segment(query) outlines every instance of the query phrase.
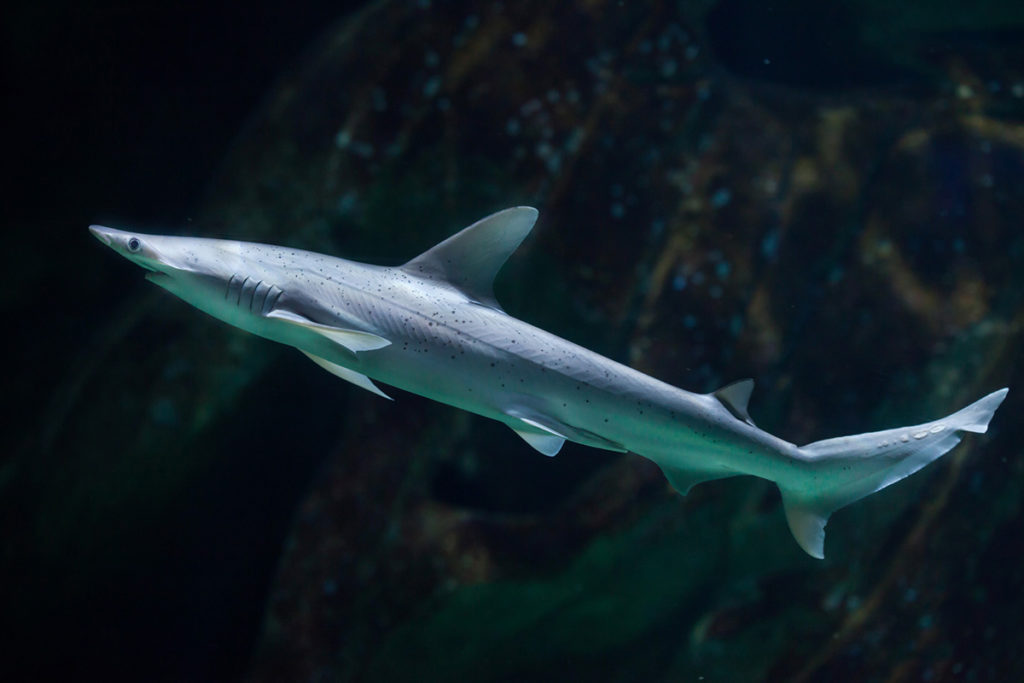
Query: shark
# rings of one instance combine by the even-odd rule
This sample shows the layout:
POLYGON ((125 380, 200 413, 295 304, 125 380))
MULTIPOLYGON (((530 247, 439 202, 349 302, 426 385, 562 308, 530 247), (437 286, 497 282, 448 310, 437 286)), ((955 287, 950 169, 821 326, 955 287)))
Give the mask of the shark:
POLYGON ((706 394, 686 391, 515 318, 504 311, 493 294, 493 278, 534 227, 539 211, 521 205, 486 216, 398 267, 372 265, 290 247, 221 239, 147 234, 95 225, 88 228, 102 243, 147 271, 145 278, 202 311, 242 330, 296 348, 327 372, 387 399, 378 381, 504 423, 536 451, 554 457, 566 441, 615 452, 639 454, 658 464, 672 488, 684 495, 697 483, 748 474, 774 482, 780 491, 786 521, 798 545, 813 558, 824 558, 825 525, 833 512, 911 475, 957 446, 965 432, 984 433, 1009 389, 1000 389, 949 415, 929 422, 796 445, 756 427, 747 407, 755 383, 745 378, 706 394))

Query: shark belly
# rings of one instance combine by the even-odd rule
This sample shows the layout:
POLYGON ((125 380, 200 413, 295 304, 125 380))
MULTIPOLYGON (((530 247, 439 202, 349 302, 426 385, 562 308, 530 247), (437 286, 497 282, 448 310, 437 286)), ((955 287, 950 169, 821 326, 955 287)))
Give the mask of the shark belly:
POLYGON ((389 318, 406 320, 404 325, 379 320, 382 335, 393 339, 390 347, 361 355, 356 370, 384 383, 502 422, 519 431, 525 421, 551 426, 568 440, 599 447, 632 452, 648 457, 665 468, 706 473, 713 471, 721 476, 744 473, 767 476, 779 468, 775 438, 734 418, 712 397, 683 391, 507 315, 460 301, 457 306, 421 311, 411 326, 400 305, 389 318))

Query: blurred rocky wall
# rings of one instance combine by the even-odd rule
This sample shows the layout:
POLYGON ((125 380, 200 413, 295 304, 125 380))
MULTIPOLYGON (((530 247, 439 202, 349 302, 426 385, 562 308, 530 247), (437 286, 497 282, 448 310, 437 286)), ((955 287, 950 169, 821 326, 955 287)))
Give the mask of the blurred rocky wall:
MULTIPOLYGON (((208 476, 231 476, 255 463, 234 506, 302 496, 293 518, 254 521, 284 538, 251 672, 253 680, 653 680, 1005 679, 1024 674, 1019 642, 1021 498, 1020 345, 1024 306, 1024 74, 1021 41, 982 42, 977 33, 910 24, 893 53, 849 54, 859 77, 839 81, 773 78, 769 63, 743 70, 722 27, 744 10, 743 3, 622 3, 582 0, 562 3, 376 2, 335 28, 268 97, 220 171, 202 220, 202 234, 290 244, 387 265, 402 262, 487 212, 524 203, 541 209, 538 227, 498 278, 497 295, 510 313, 691 391, 703 392, 748 375, 758 381, 750 410, 758 426, 797 443, 933 419, 1003 385, 1012 389, 990 430, 910 480, 838 513, 830 523, 824 563, 807 558, 790 538, 774 486, 747 478, 708 482, 681 499, 649 461, 569 446, 555 459, 540 458, 503 427, 399 392, 393 405, 319 375, 320 370, 156 294, 128 303, 111 318, 107 344, 69 380, 53 431, 9 478, 43 514, 8 543, 44 555, 77 547, 93 572, 125 542, 167 524, 178 498, 208 476), (130 435, 111 445, 106 437, 127 424, 130 435), (270 493, 279 475, 288 494, 270 493)), ((851 18, 850 46, 874 46, 851 18)))

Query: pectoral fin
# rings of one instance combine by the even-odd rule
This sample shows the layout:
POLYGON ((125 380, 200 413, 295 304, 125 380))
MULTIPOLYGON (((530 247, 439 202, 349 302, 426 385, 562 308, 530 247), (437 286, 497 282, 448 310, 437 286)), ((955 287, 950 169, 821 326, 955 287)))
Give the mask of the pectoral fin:
POLYGON ((315 363, 332 374, 380 396, 393 401, 393 399, 376 386, 370 378, 362 374, 349 369, 302 350, 302 353, 308 357, 315 363))
POLYGON ((323 325, 312 321, 299 314, 283 309, 275 309, 267 313, 266 317, 280 320, 303 328, 323 336, 335 343, 353 352, 374 350, 390 345, 391 341, 375 334, 366 332, 323 325))

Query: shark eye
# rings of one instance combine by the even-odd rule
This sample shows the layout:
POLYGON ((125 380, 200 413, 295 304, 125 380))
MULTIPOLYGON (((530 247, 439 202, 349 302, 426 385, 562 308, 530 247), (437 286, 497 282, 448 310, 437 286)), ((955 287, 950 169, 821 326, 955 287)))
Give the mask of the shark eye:
POLYGON ((141 243, 139 239, 135 237, 131 237, 127 243, 127 247, 130 252, 138 252, 141 248, 141 243))

